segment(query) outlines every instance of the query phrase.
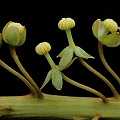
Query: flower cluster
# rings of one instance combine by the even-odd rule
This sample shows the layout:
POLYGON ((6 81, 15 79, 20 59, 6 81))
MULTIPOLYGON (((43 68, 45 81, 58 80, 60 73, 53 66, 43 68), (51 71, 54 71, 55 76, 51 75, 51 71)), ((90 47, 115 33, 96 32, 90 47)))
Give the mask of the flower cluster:
POLYGON ((103 21, 102 21, 99 19, 98 19, 93 23, 92 28, 93 34, 102 44, 107 46, 110 47, 116 47, 120 45, 120 33, 116 31, 119 29, 117 28, 119 28, 117 23, 112 19, 106 19, 103 21))

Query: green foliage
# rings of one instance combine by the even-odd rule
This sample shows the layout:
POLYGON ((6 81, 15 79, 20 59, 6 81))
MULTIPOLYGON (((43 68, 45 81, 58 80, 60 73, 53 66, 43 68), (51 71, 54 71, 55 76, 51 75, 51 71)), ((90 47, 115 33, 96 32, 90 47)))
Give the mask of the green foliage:
POLYGON ((42 83, 41 90, 51 79, 52 81, 52 83, 54 87, 58 90, 61 90, 62 88, 63 83, 62 78, 61 72, 60 71, 58 67, 56 65, 56 67, 50 70, 47 75, 43 84, 42 83))
POLYGON ((60 70, 62 70, 67 67, 72 60, 74 51, 73 52, 73 48, 70 48, 69 46, 63 50, 61 56, 61 58, 59 62, 59 66, 60 70))
POLYGON ((93 59, 95 58, 86 52, 81 48, 77 46, 74 48, 74 51, 76 55, 76 56, 87 59, 89 58, 93 58, 93 59))

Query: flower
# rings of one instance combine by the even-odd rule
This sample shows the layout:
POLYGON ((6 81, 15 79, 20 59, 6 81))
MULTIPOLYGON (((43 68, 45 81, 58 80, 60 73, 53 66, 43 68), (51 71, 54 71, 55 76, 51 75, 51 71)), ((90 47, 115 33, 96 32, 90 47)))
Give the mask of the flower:
POLYGON ((26 37, 26 30, 25 26, 23 26, 19 23, 10 21, 10 22, 7 23, 4 27, 2 31, 2 36, 4 41, 8 44, 12 46, 20 46, 24 44, 26 37))
POLYGON ((62 30, 67 30, 74 27, 75 25, 75 21, 73 19, 69 18, 62 18, 58 23, 58 28, 62 30))
POLYGON ((99 40, 97 41, 99 41, 104 45, 106 45, 108 47, 116 47, 120 45, 120 34, 118 31, 117 33, 118 27, 118 26, 116 22, 111 19, 106 19, 103 21, 102 21, 99 19, 98 19, 93 23, 92 28, 93 35, 99 40))
POLYGON ((40 55, 43 55, 47 53, 51 50, 51 45, 47 42, 42 42, 38 44, 35 48, 36 53, 40 55))
POLYGON ((51 57, 49 53, 48 53, 51 49, 51 45, 47 42, 42 42, 38 44, 35 48, 36 52, 40 55, 44 55, 46 58, 51 67, 51 69, 48 73, 43 84, 42 83, 41 89, 45 86, 46 86, 47 83, 51 80, 52 80, 52 83, 54 87, 58 90, 61 90, 63 85, 63 82, 61 72, 59 68, 54 62, 51 57))
POLYGON ((68 46, 62 50, 62 52, 56 57, 61 57, 60 62, 59 60, 59 64, 58 66, 60 70, 63 70, 69 67, 74 61, 77 57, 86 58, 84 59, 93 58, 94 60, 94 57, 89 54, 83 50, 83 49, 78 46, 76 46, 72 37, 71 30, 70 28, 73 28, 75 25, 75 21, 71 18, 63 18, 58 22, 58 26, 61 30, 65 30, 68 40, 69 46, 68 46), (73 56, 75 55, 76 57, 73 56))

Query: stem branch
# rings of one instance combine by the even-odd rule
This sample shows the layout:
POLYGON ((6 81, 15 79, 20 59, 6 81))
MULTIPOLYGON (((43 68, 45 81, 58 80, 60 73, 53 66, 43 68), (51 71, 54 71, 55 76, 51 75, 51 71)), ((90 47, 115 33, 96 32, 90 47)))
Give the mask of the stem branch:
POLYGON ((43 56, 45 56, 47 60, 51 67, 52 68, 54 68, 56 66, 54 62, 49 54, 50 53, 47 53, 43 56))
POLYGON ((108 85, 112 92, 115 98, 119 98, 120 97, 114 86, 110 83, 108 79, 107 79, 101 74, 93 68, 82 59, 83 58, 78 57, 78 59, 83 66, 84 66, 89 70, 100 78, 108 85))
POLYGON ((38 87, 37 85, 27 72, 22 65, 16 53, 15 47, 9 46, 10 52, 12 56, 12 57, 17 65, 18 67, 28 80, 32 86, 33 86, 36 91, 39 98, 43 98, 43 95, 41 91, 38 87))
POLYGON ((71 29, 67 30, 66 29, 66 34, 68 39, 69 45, 70 47, 74 47, 75 45, 75 44, 72 37, 71 30, 71 29))
POLYGON ((1 60, 0 61, 0 65, 7 70, 16 76, 25 83, 30 90, 33 96, 36 96, 37 95, 35 90, 31 84, 26 80, 28 79, 26 79, 20 74, 6 64, 1 60))
POLYGON ((75 86, 88 91, 98 96, 106 103, 108 102, 107 98, 102 94, 99 92, 89 87, 79 83, 69 78, 62 73, 62 76, 65 81, 75 86))
POLYGON ((117 74, 113 71, 105 59, 103 52, 103 46, 98 40, 98 50, 100 58, 102 62, 105 67, 110 73, 118 82, 120 85, 120 79, 117 74))

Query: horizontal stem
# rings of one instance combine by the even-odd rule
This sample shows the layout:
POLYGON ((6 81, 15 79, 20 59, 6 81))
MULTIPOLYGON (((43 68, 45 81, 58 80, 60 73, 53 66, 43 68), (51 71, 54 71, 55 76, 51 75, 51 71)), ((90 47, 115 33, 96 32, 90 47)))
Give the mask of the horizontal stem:
POLYGON ((98 96, 99 97, 106 103, 108 102, 107 98, 102 94, 96 90, 92 88, 79 83, 69 78, 62 73, 63 79, 67 82, 75 86, 90 92, 98 96))
POLYGON ((0 115, 6 117, 14 118, 15 117, 32 117, 36 118, 41 117, 49 117, 58 118, 71 119, 74 117, 87 118, 91 119, 98 114, 102 115, 99 117, 102 118, 120 118, 120 99, 108 98, 109 99, 109 103, 107 104, 103 103, 103 102, 100 98, 86 97, 75 97, 61 96, 44 94, 44 99, 42 100, 37 99, 30 96, 29 95, 25 96, 15 96, 3 97, 5 96, 0 97, 0 115))

